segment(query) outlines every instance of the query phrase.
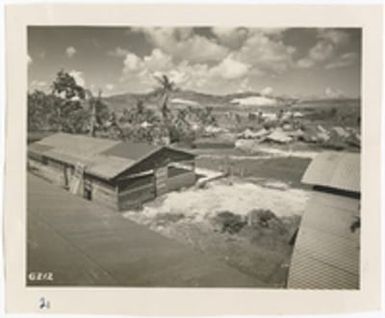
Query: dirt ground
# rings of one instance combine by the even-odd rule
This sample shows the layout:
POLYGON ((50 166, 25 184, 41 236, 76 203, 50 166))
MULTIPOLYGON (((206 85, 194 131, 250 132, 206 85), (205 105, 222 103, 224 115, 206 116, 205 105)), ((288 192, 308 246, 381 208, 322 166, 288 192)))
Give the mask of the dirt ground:
POLYGON ((170 193, 144 206, 141 211, 126 211, 124 216, 138 223, 143 224, 165 236, 191 246, 204 253, 215 256, 237 270, 255 278, 272 288, 281 288, 285 287, 289 263, 292 251, 290 241, 298 226, 307 200, 309 196, 309 191, 292 187, 288 183, 275 181, 271 179, 260 180, 259 184, 248 182, 236 177, 230 177, 208 183, 205 188, 192 188, 170 193), (262 211, 271 211, 273 216, 269 223, 262 224, 257 216, 256 223, 251 218, 253 209, 257 215, 262 211), (223 220, 222 216, 226 216, 224 224, 223 220))

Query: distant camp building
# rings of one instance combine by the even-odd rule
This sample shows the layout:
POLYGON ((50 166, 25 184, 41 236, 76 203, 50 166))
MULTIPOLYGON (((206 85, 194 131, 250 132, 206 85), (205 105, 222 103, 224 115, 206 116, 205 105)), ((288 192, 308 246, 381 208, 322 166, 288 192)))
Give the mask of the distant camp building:
POLYGON ((313 186, 313 194, 307 205, 296 240, 288 278, 288 288, 303 289, 359 289, 360 274, 360 153, 345 153, 329 152, 320 154, 312 161, 304 175, 302 182, 313 186))
POLYGON ((138 207, 143 203, 167 192, 190 186, 196 182, 195 167, 195 158, 194 154, 167 146, 153 146, 147 144, 117 141, 63 133, 58 133, 28 145, 28 169, 55 184, 64 187, 73 193, 93 201, 99 202, 113 209, 122 210, 138 207))

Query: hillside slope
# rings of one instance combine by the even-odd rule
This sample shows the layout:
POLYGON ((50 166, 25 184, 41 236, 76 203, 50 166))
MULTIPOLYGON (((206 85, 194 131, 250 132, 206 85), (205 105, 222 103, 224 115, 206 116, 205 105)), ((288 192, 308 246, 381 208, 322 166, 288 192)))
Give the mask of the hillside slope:
MULTIPOLYGON (((201 107, 208 106, 216 108, 233 108, 238 106, 242 107, 247 106, 253 106, 249 104, 243 104, 242 101, 248 99, 263 100, 267 101, 265 106, 278 105, 280 106, 292 104, 295 100, 294 99, 278 97, 262 97, 259 93, 253 92, 236 93, 225 95, 213 95, 201 93, 189 90, 179 90, 172 92, 170 98, 170 104, 183 107, 184 106, 201 107)), ((137 94, 129 93, 105 97, 104 100, 114 111, 121 112, 126 108, 128 109, 135 106, 139 100, 143 101, 146 106, 157 106, 160 99, 160 94, 156 90, 145 94, 137 94)), ((263 106, 259 103, 254 106, 263 106)))

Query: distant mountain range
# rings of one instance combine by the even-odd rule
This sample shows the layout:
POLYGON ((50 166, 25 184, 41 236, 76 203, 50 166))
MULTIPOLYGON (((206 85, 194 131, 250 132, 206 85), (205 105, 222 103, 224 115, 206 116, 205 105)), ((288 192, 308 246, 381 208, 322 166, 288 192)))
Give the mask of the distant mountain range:
MULTIPOLYGON (((235 93, 224 95, 216 95, 206 94, 190 90, 176 90, 170 95, 169 104, 178 107, 200 107, 209 106, 215 108, 221 108, 225 109, 250 107, 257 106, 287 106, 300 103, 313 103, 322 105, 326 101, 339 103, 339 102, 349 100, 347 99, 340 99, 334 100, 322 98, 305 99, 301 100, 297 98, 274 96, 264 96, 256 92, 249 92, 235 93)), ((143 102, 146 107, 155 107, 158 105, 160 98, 160 94, 157 90, 152 92, 141 94, 127 93, 105 97, 104 100, 110 108, 117 112, 122 112, 125 108, 129 109, 135 106, 139 100, 143 102)))

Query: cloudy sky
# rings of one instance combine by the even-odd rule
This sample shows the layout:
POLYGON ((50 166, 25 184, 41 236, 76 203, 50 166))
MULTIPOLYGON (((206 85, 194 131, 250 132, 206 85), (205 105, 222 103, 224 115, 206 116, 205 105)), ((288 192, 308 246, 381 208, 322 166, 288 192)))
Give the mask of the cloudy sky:
POLYGON ((220 28, 214 27, 194 28, 64 27, 30 27, 28 31, 28 56, 29 88, 46 90, 58 70, 63 69, 73 75, 78 83, 95 91, 100 88, 106 96, 126 92, 146 92, 157 86, 153 74, 167 74, 183 89, 190 89, 206 93, 221 94, 245 91, 257 91, 265 94, 298 96, 339 97, 337 96, 360 97, 361 33, 360 29, 282 29, 220 28))

